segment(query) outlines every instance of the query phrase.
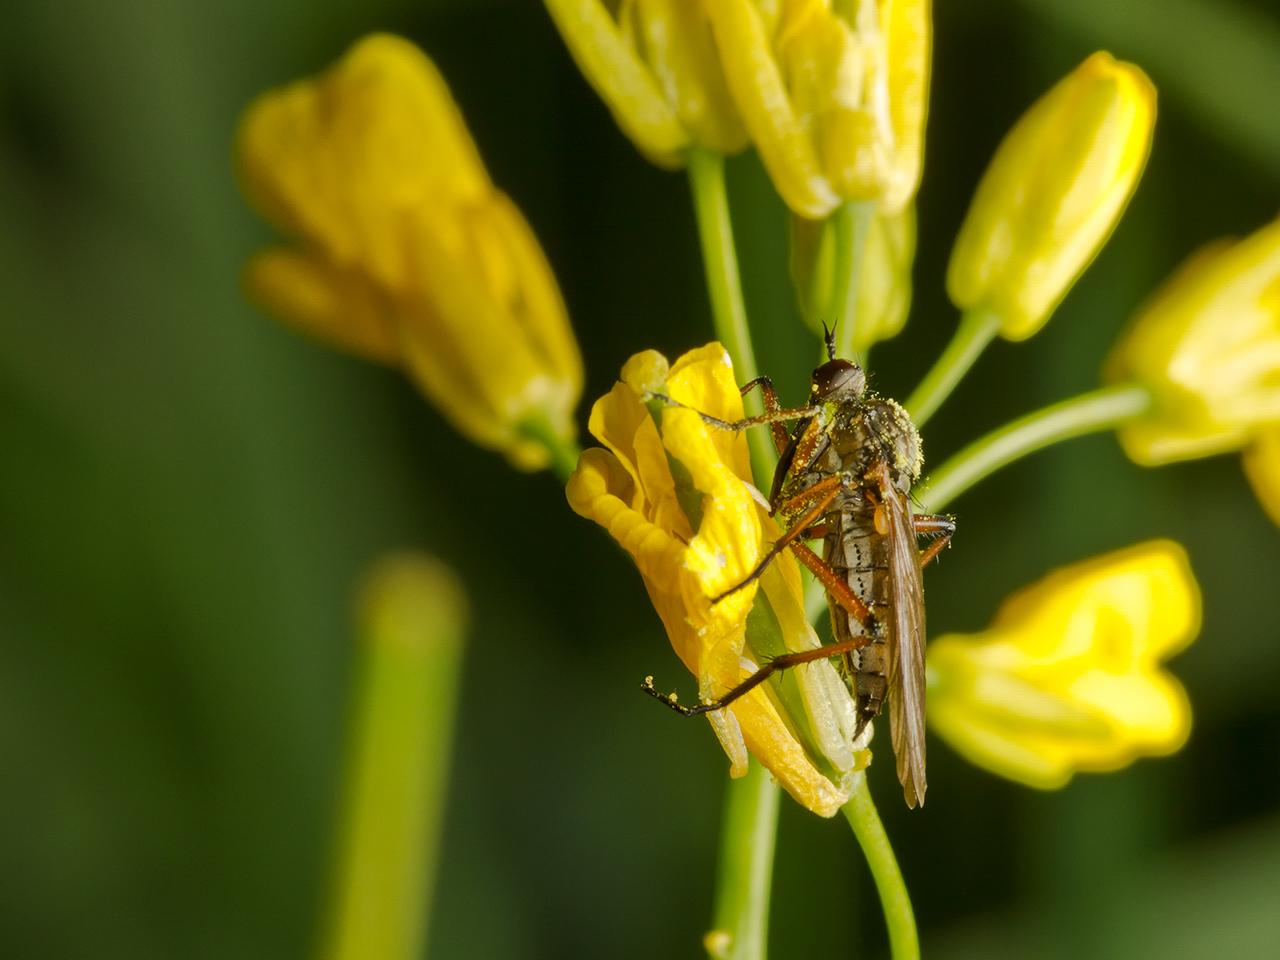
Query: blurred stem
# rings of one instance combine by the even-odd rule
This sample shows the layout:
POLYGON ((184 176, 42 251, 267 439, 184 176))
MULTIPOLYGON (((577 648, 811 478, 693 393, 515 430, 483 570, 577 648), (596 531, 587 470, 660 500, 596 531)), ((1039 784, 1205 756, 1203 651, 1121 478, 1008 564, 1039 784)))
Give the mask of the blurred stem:
POLYGON ((969 311, 963 315, 953 338, 930 370, 908 398, 904 405, 917 428, 921 428, 947 398, 999 331, 1000 318, 988 311, 969 311))
POLYGON ((990 474, 1014 461, 1046 447, 1071 438, 1114 428, 1141 415, 1150 409, 1152 398, 1146 388, 1136 384, 1121 384, 1095 390, 1053 404, 1019 418, 973 442, 949 459, 913 494, 924 512, 938 512, 956 497, 990 474))
POLYGON ((753 759, 745 776, 728 782, 722 821, 718 885, 714 910, 713 928, 704 941, 708 952, 716 960, 764 960, 766 954, 771 877, 780 791, 761 764, 753 759))
POLYGON ((865 774, 860 772, 856 776, 852 798, 842 807, 842 812, 851 826, 867 860, 880 898, 888 929, 892 957, 896 960, 918 960, 920 952, 913 910, 904 881, 891 846, 868 789, 865 774))
POLYGON ((857 323, 857 299, 854 295, 860 281, 868 233, 875 208, 875 203, 850 201, 842 204, 833 215, 834 237, 834 266, 832 288, 829 302, 836 333, 836 356, 865 365, 865 357, 855 355, 857 323))
MULTIPOLYGON (((720 154, 694 147, 688 154, 688 170, 716 336, 729 352, 738 383, 746 383, 758 375, 742 291, 725 181, 724 157, 720 154)), ((746 431, 756 484, 767 490, 777 461, 767 429, 746 431)), ((748 415, 759 414, 763 409, 759 394, 754 391, 746 402, 748 415)))
POLYGON ((462 657, 466 599, 451 573, 431 558, 407 554, 386 559, 370 577, 363 596, 359 650, 340 807, 332 898, 319 955, 324 960, 418 960, 425 940, 447 776, 456 695, 462 657))

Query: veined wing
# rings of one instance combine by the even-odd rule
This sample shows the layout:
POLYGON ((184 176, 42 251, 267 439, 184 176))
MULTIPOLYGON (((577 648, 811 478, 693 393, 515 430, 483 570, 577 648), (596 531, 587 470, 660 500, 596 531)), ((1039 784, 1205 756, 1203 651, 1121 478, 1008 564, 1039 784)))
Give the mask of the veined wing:
POLYGON ((922 580, 911 508, 907 497, 893 484, 887 463, 880 461, 873 469, 887 523, 886 546, 889 602, 887 679, 892 740, 898 774, 909 808, 923 805, 927 785, 925 771, 925 617, 922 580))

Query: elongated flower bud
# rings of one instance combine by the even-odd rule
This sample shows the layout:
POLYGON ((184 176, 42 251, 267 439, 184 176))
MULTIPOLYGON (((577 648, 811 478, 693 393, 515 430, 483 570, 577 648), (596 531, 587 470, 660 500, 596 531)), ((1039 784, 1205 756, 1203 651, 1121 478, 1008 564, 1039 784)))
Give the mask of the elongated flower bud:
POLYGON ((504 451, 516 466, 533 469, 548 464, 550 447, 574 441, 573 411, 581 392, 581 361, 553 275, 530 228, 512 202, 492 185, 442 77, 415 46, 391 35, 374 35, 359 42, 327 74, 263 95, 246 111, 239 133, 236 155, 246 191, 263 213, 298 244, 266 250, 250 263, 247 280, 251 294, 272 312, 308 332, 358 354, 405 367, 421 389, 460 430, 478 444, 504 451))
POLYGON ((1280 424, 1276 424, 1259 435, 1245 454, 1244 461, 1246 474, 1259 500, 1275 524, 1280 525, 1280 424))
POLYGON ((1161 664, 1193 640, 1201 623, 1199 591, 1182 548, 1169 541, 1153 541, 1061 569, 1006 599, 988 630, 972 636, 946 635, 929 645, 929 718, 932 729, 972 762, 1014 780, 1044 789, 1064 786, 1076 772, 1117 770, 1139 757, 1172 753, 1186 741, 1192 719, 1184 689, 1161 664))
POLYGON ((1096 52, 1040 99, 1019 120, 1001 143, 980 183, 953 250, 947 280, 950 297, 961 310, 990 312, 999 318, 1001 336, 1014 341, 1032 336, 1042 325, 1110 235, 1134 189, 1148 157, 1155 114, 1156 92, 1141 69, 1096 52))
POLYGON ((1280 428, 1280 219, 1242 240, 1216 242, 1195 253, 1151 296, 1116 343, 1103 368, 1107 382, 1135 382, 1149 389, 1154 400, 1149 414, 1122 427, 1118 434, 1126 452, 1138 463, 1150 465, 1243 449, 1259 434, 1280 428))
POLYGON ((746 146, 746 134, 725 87, 723 71, 699 0, 638 0, 617 5, 595 0, 545 0, 546 6, 583 74, 609 107, 618 124, 646 156, 663 167, 681 166, 684 151, 696 145, 721 153, 734 153, 746 146))

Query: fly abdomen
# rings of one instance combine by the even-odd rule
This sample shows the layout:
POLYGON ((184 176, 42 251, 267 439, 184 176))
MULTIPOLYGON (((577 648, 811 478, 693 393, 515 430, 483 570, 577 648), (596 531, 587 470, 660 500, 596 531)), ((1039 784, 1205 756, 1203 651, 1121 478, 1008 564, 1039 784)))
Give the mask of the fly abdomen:
MULTIPOLYGON (((825 545, 826 562, 841 576, 866 607, 877 614, 886 609, 888 587, 884 537, 875 530, 873 512, 860 504, 853 509, 834 510, 828 517, 828 534, 825 545)), ((843 658, 843 673, 855 700, 859 729, 881 712, 888 689, 887 671, 888 665, 886 636, 882 625, 876 624, 873 633, 857 618, 837 604, 830 604, 833 633, 836 642, 865 637, 866 643, 843 658)))

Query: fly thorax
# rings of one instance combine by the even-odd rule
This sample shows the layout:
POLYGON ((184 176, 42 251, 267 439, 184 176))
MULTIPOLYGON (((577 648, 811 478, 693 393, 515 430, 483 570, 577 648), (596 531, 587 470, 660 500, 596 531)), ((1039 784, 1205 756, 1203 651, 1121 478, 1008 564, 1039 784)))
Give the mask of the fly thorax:
POLYGON ((918 431, 904 408, 891 399, 876 398, 867 404, 863 413, 864 428, 881 454, 889 463, 895 483, 905 494, 919 477, 923 464, 921 442, 918 431))

